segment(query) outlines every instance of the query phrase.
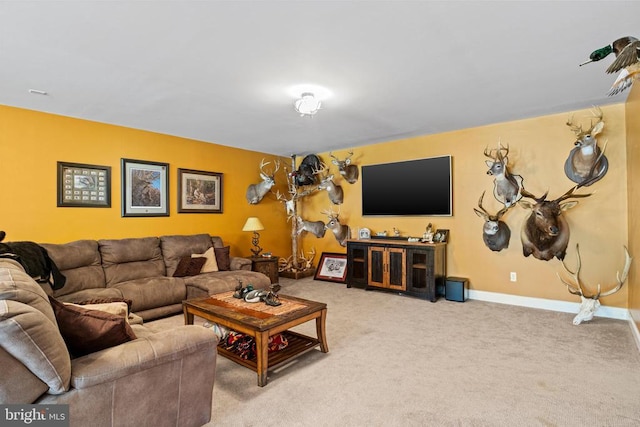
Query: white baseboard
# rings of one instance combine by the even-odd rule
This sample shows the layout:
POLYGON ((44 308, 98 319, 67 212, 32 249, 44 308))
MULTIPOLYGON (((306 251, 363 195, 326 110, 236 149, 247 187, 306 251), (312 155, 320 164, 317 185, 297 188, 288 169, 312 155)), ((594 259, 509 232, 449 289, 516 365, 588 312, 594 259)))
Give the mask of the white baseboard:
MULTIPOLYGON (((468 298, 483 301, 535 308, 576 314, 578 313, 580 304, 571 302, 513 295, 475 290, 468 290, 468 298)), ((623 320, 629 320, 631 317, 628 309, 615 307, 602 306, 596 311, 595 316, 623 320)))
POLYGON ((639 331, 635 322, 633 318, 630 315, 629 320, 630 326, 637 346, 639 351, 640 351, 640 331, 639 331))

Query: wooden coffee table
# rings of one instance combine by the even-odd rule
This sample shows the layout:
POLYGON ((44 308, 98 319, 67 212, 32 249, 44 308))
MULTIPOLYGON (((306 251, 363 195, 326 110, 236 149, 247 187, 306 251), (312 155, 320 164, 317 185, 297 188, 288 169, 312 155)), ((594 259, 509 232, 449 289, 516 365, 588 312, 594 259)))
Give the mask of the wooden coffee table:
POLYGON ((217 353, 256 372, 258 377, 258 386, 264 386, 267 382, 267 370, 278 366, 298 356, 319 346, 321 351, 325 353, 329 351, 326 339, 325 326, 327 309, 326 304, 289 296, 279 295, 282 306, 272 307, 262 302, 250 303, 232 297, 233 291, 202 298, 192 299, 183 301, 183 310, 186 324, 193 324, 195 315, 233 330, 254 337, 256 344, 256 356, 255 360, 241 358, 233 352, 219 346, 217 353), (269 337, 282 332, 289 342, 287 347, 269 354, 268 349, 269 337), (289 330, 290 328, 315 319, 317 339, 289 330))

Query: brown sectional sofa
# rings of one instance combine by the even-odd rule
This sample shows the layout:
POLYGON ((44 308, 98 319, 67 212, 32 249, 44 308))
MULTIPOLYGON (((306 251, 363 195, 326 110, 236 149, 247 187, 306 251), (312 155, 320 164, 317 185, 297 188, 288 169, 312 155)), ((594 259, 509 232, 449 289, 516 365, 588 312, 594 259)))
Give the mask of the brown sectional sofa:
POLYGON ((211 247, 222 249, 225 245, 220 237, 206 234, 195 234, 121 239, 81 240, 63 244, 41 244, 66 278, 66 284, 60 289, 54 290, 45 285, 45 292, 63 302, 78 302, 101 298, 123 298, 132 300, 131 310, 145 320, 149 320, 182 312, 182 300, 233 290, 241 280, 244 285, 252 284, 256 288, 267 288, 270 284, 269 278, 261 273, 251 271, 251 261, 245 258, 230 257, 230 270, 211 272, 185 277, 172 277, 182 257, 205 253, 211 247))
MULTIPOLYGON (((59 329, 59 324, 46 294, 40 285, 34 281, 14 259, 0 259, 0 365, 3 369, 0 384, 0 404, 68 404, 70 426, 142 426, 146 425, 199 426, 210 421, 215 374, 217 337, 211 330, 196 325, 186 325, 159 331, 140 324, 130 325, 137 338, 124 343, 76 358, 71 358, 59 329)), ((98 276, 95 266, 88 267, 87 277, 98 276)), ((71 252, 87 245, 83 244, 65 247, 71 252)), ((77 291, 86 293, 89 289, 77 291)))

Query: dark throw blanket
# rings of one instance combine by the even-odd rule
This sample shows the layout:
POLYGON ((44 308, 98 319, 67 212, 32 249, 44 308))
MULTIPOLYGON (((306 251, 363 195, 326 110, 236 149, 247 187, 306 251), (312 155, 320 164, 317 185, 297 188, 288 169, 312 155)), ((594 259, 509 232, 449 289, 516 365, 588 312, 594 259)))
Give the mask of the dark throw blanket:
MULTIPOLYGON (((0 252, 0 257, 9 258, 16 260, 22 265, 26 272, 30 276, 40 283, 49 283, 54 290, 62 288, 67 280, 61 272, 60 272, 55 263, 49 256, 45 248, 33 242, 21 241, 23 242, 14 242, 0 243, 0 252)), ((5 231, 0 231, 0 242, 3 240, 6 235, 5 231)))

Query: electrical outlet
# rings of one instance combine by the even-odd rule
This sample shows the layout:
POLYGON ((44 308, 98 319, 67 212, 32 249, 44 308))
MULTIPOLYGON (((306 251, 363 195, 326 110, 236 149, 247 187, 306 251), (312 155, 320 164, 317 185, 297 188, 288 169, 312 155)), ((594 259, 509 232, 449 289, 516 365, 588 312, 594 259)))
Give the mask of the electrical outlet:
POLYGON ((512 282, 516 282, 517 280, 517 273, 515 272, 510 272, 510 281, 512 282))

